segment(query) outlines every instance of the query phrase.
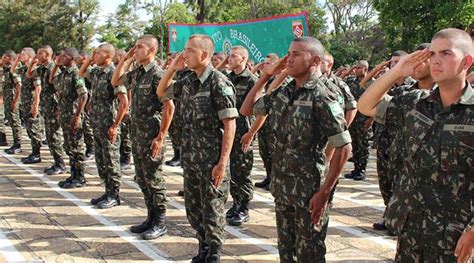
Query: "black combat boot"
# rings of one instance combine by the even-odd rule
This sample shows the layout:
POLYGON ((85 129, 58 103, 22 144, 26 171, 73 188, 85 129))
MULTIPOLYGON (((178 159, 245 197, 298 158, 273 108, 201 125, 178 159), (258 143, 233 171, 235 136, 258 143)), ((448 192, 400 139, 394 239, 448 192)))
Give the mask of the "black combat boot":
POLYGON ((227 219, 228 224, 234 226, 239 226, 243 224, 241 223, 248 222, 250 218, 249 215, 248 202, 244 202, 240 204, 240 205, 232 217, 227 219))
POLYGON ((125 170, 130 168, 131 158, 130 154, 124 154, 122 158, 121 157, 121 162, 120 167, 121 165, 121 170, 125 170))
POLYGON ((166 218, 166 208, 160 208, 156 209, 155 207, 156 210, 153 219, 151 227, 147 230, 141 234, 142 239, 147 240, 155 239, 167 233, 167 229, 165 224, 166 218))
POLYGON ((208 255, 209 251, 209 247, 207 244, 203 243, 199 243, 198 254, 194 257, 193 257, 191 262, 194 263, 205 263, 206 257, 208 255))
POLYGON ((354 180, 359 181, 364 180, 366 176, 365 175, 365 171, 356 171, 353 177, 354 180))
POLYGON ((152 208, 147 206, 147 209, 148 211, 146 220, 140 224, 131 226, 129 230, 133 233, 138 233, 136 234, 142 233, 151 228, 155 214, 155 210, 152 208))
POLYGON ((240 205, 238 201, 234 200, 233 205, 226 213, 226 219, 228 220, 234 216, 237 212, 239 209, 240 205))
POLYGON ((87 147, 85 154, 86 159, 90 159, 94 156, 95 152, 93 147, 91 146, 89 147, 87 147))
POLYGON ((270 177, 267 176, 264 180, 259 182, 255 183, 255 187, 266 189, 268 188, 271 181, 270 177))
POLYGON ((101 209, 105 209, 112 208, 112 207, 120 205, 119 189, 115 187, 112 187, 105 199, 98 203, 97 206, 97 207, 101 209))
POLYGON ((50 167, 45 169, 45 173, 48 175, 54 175, 66 173, 66 170, 64 162, 62 158, 60 158, 50 167))
POLYGON ((344 177, 348 179, 353 179, 356 173, 356 171, 354 170, 349 173, 345 174, 344 173, 344 177))
POLYGON ((13 145, 9 148, 4 150, 6 152, 4 153, 11 154, 17 154, 22 152, 21 146, 21 142, 17 141, 15 141, 13 145))
POLYGON ((96 198, 92 198, 90 201, 90 202, 92 205, 96 205, 100 203, 101 202, 106 199, 109 194, 109 190, 107 188, 105 192, 105 193, 100 196, 96 198))
POLYGON ((8 146, 8 141, 7 143, 6 134, 4 132, 0 132, 0 146, 8 146))
POLYGON ((79 188, 84 186, 86 185, 86 181, 84 175, 84 171, 75 169, 75 174, 72 179, 72 180, 64 182, 60 187, 67 189, 75 188, 79 188))
POLYGON ((180 166, 181 162, 180 164, 180 150, 178 149, 179 150, 174 150, 174 155, 172 159, 168 161, 165 162, 166 165, 174 167, 180 166))
MULTIPOLYGON (((64 184, 69 183, 73 180, 76 175, 74 174, 76 174, 76 170, 74 166, 72 166, 70 170, 70 176, 64 180, 63 181, 59 181, 58 184, 59 187, 63 188, 64 184)), ((49 176, 49 173, 48 174, 49 176)))
POLYGON ((220 261, 220 248, 216 247, 210 247, 209 250, 207 257, 206 255, 205 263, 219 263, 220 261))
POLYGON ((38 147, 33 147, 32 153, 27 157, 26 158, 22 158, 22 162, 25 164, 32 164, 41 162, 40 152, 40 148, 38 147))

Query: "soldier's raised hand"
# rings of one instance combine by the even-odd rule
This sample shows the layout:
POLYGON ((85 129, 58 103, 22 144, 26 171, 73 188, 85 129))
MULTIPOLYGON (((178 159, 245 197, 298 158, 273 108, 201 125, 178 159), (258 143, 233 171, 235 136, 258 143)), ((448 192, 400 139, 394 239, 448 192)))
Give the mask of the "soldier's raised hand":
POLYGON ((281 73, 286 67, 286 63, 288 58, 288 55, 287 55, 282 58, 281 58, 274 64, 266 68, 266 73, 270 75, 277 75, 281 73))
POLYGON ((399 62, 394 66, 392 70, 396 71, 401 77, 405 77, 410 76, 414 74, 416 68, 431 57, 432 53, 427 49, 423 49, 425 50, 419 50, 401 58, 399 62))
POLYGON ((168 68, 168 69, 173 70, 180 70, 185 68, 185 61, 183 52, 178 53, 176 56, 170 64, 168 68))

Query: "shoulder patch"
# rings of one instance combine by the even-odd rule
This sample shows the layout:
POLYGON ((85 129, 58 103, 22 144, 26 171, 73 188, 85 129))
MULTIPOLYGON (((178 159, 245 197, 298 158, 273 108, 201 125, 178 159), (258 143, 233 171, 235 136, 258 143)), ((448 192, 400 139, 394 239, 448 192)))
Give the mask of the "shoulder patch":
POLYGON ((328 105, 331 112, 333 116, 336 116, 342 114, 340 115, 344 115, 344 112, 339 102, 333 102, 328 105))
POLYGON ((234 95, 234 91, 232 87, 224 82, 219 80, 218 85, 221 90, 223 96, 229 96, 234 95))
POLYGON ((85 82, 83 78, 77 78, 75 82, 76 82, 75 85, 77 86, 82 85, 80 86, 85 86, 85 82))

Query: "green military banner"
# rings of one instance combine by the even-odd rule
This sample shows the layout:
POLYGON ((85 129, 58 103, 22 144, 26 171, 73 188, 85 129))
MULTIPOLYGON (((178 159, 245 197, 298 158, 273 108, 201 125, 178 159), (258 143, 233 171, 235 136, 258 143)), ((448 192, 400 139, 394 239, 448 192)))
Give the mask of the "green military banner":
POLYGON ((216 52, 223 51, 228 55, 232 46, 241 45, 247 48, 250 54, 250 59, 257 63, 262 62, 268 53, 275 53, 281 56, 286 54, 291 41, 296 37, 308 36, 309 29, 308 27, 307 12, 302 12, 295 14, 289 14, 252 20, 248 20, 228 23, 214 24, 182 24, 174 23, 168 24, 169 42, 169 52, 179 52, 184 49, 187 39, 194 34, 204 34, 210 36, 214 41, 216 45, 216 52))

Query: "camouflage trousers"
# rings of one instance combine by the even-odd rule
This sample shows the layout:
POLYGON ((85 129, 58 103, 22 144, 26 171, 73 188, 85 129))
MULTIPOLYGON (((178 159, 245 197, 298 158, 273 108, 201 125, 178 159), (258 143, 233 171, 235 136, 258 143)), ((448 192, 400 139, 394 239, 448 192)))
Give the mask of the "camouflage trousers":
POLYGON ((91 125, 90 116, 90 114, 86 113, 84 113, 83 129, 84 135, 84 141, 87 149, 93 149, 94 147, 95 142, 94 141, 94 136, 93 129, 91 125))
POLYGON ((241 148, 240 140, 245 132, 236 132, 233 145, 230 156, 230 172, 231 176, 230 187, 230 193, 234 200, 240 203, 247 203, 253 199, 254 186, 250 177, 253 164, 253 151, 243 152, 241 148))
POLYGON ((72 167, 79 171, 83 171, 85 167, 85 153, 84 155, 85 147, 84 139, 83 122, 77 131, 74 133, 70 126, 71 116, 61 116, 60 120, 63 131, 64 145, 66 153, 69 155, 70 165, 72 167))
MULTIPOLYGON (((5 133, 5 111, 3 103, 1 103, 0 106, 0 133, 5 133)), ((3 96, 0 96, 0 101, 3 101, 3 96)))
POLYGON ((262 159, 266 172, 267 177, 271 179, 271 176, 272 156, 275 149, 275 142, 276 140, 273 133, 270 129, 269 127, 265 127, 265 125, 270 125, 266 122, 265 122, 263 127, 262 128, 258 133, 258 140, 259 152, 260 156, 262 159))
POLYGON ((377 171, 379 182, 379 186, 385 206, 387 206, 389 202, 392 195, 393 176, 394 175, 390 173, 389 168, 390 161, 389 146, 383 148, 380 144, 377 150, 377 171))
POLYGON ((119 154, 120 136, 118 135, 116 140, 113 144, 109 141, 107 132, 109 127, 94 127, 93 132, 94 143, 95 151, 95 159, 99 177, 103 180, 107 192, 111 192, 115 189, 119 190, 121 182, 121 178, 119 160, 119 154))
POLYGON ((38 150, 41 148, 43 139, 44 131, 44 121, 42 116, 37 114, 37 118, 33 118, 30 113, 26 114, 27 118, 26 127, 27 134, 31 141, 31 145, 33 150, 38 150))
POLYGON ((181 147, 181 128, 179 123, 177 120, 177 118, 173 118, 172 122, 171 122, 169 130, 169 134, 174 152, 179 152, 179 151, 181 147))
POLYGON ((120 147, 119 152, 120 150, 120 155, 121 161, 126 156, 129 158, 131 154, 132 150, 132 144, 130 138, 130 127, 131 123, 130 122, 130 118, 125 119, 120 125, 120 131, 121 129, 120 138, 120 147))
POLYGON ((13 111, 13 102, 15 93, 13 90, 7 91, 4 90, 4 102, 5 116, 12 130, 13 138, 14 142, 22 144, 21 143, 21 139, 22 133, 20 115, 19 108, 18 104, 17 106, 13 111))
MULTIPOLYGON (((196 236, 200 244, 206 244, 212 249, 220 249, 225 239, 225 217, 224 206, 227 200, 229 191, 229 180, 225 179, 221 186, 217 189, 213 184, 211 177, 213 164, 205 163, 182 161, 188 165, 183 166, 184 188, 184 196, 186 213, 189 223, 196 232, 196 236)), ((226 173, 229 173, 228 168, 226 173)))
POLYGON ((353 152, 352 158, 354 162, 354 171, 365 172, 368 160, 369 154, 369 131, 365 128, 363 123, 359 123, 353 122, 349 128, 349 131, 352 138, 352 154, 353 152))
MULTIPOLYGON (((397 250, 395 258, 395 262, 406 263, 430 263, 434 262, 451 263, 456 263, 457 259, 454 255, 454 249, 456 242, 452 242, 452 247, 449 251, 439 245, 443 243, 443 240, 423 237, 422 233, 423 231, 417 223, 412 218, 407 221, 405 226, 398 238, 397 250)), ((414 213, 410 213, 409 217, 413 217, 414 213)))
POLYGON ((63 164, 64 149, 63 140, 64 138, 62 129, 60 124, 58 120, 54 117, 50 118, 44 118, 45 127, 46 139, 48 143, 49 150, 54 159, 57 164, 63 164))
POLYGON ((135 175, 136 181, 140 188, 144 196, 145 203, 148 208, 159 209, 165 209, 167 200, 166 195, 166 184, 162 172, 162 167, 165 149, 163 148, 158 158, 154 159, 151 158, 151 151, 150 147, 157 130, 159 130, 159 124, 136 122, 132 122, 131 130, 132 147, 132 151, 135 167, 135 175))
POLYGON ((315 225, 311 222, 311 214, 308 208, 298 207, 288 205, 279 203, 276 203, 275 212, 276 210, 276 217, 280 262, 289 263, 293 262, 312 263, 316 263, 325 262, 325 257, 326 251, 325 240, 327 232, 329 219, 327 212, 324 216, 323 223, 319 232, 315 229, 315 225))

